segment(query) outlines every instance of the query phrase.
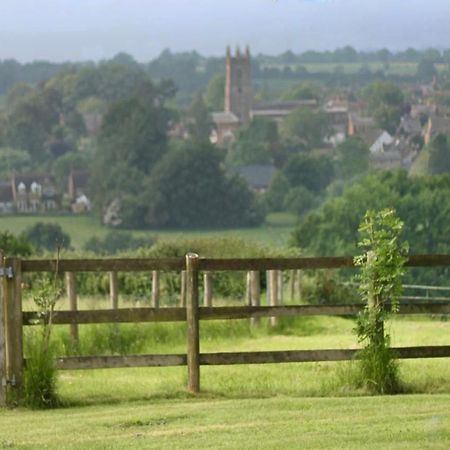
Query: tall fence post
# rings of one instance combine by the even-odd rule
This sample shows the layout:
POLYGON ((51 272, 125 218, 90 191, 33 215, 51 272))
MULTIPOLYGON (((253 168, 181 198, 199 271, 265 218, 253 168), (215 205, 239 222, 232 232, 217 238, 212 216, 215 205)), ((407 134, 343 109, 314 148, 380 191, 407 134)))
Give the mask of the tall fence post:
MULTIPOLYGON (((4 297, 3 293, 4 283, 0 281, 0 407, 6 406, 6 365, 5 342, 5 333, 4 310, 4 297)), ((3 270, 3 255, 0 251, 0 270, 3 270)))
POLYGON ((198 269, 199 263, 198 255, 194 253, 188 253, 186 256, 186 309, 187 331, 187 356, 188 378, 188 390, 196 394, 200 391, 200 364, 199 326, 199 311, 198 307, 199 299, 199 284, 198 279, 199 273, 198 269))
MULTIPOLYGON (((260 271, 249 271, 250 279, 250 302, 251 306, 260 306, 260 299, 261 295, 260 284, 260 271)), ((259 318, 253 317, 251 320, 251 325, 257 325, 259 322, 259 318)))
POLYGON ((109 287, 110 301, 110 305, 111 309, 118 309, 119 300, 118 295, 118 277, 117 272, 110 272, 109 275, 109 287))
MULTIPOLYGON (((75 273, 71 272, 66 272, 65 276, 66 282, 66 290, 69 301, 69 309, 72 311, 77 311, 77 297, 75 279, 75 273)), ((79 338, 79 332, 77 323, 70 323, 70 335, 72 344, 78 344, 79 338)))
POLYGON ((152 271, 152 289, 151 304, 153 308, 159 308, 160 290, 160 275, 159 271, 154 270, 156 271, 152 271))
POLYGON ((20 388, 22 384, 23 374, 23 343, 22 332, 23 324, 22 307, 21 284, 22 280, 21 271, 21 261, 17 258, 6 258, 4 261, 4 269, 12 272, 11 276, 3 277, 4 311, 6 332, 5 337, 6 369, 6 382, 16 388, 20 388))
POLYGON ((214 305, 212 304, 213 292, 212 273, 208 271, 204 272, 204 306, 208 307, 212 307, 214 305))

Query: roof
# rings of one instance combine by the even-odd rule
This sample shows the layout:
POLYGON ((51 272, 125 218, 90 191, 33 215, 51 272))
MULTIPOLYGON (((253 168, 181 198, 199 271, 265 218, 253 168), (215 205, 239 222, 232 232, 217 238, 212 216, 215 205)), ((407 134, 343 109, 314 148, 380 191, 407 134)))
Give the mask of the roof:
POLYGON ((354 113, 350 113, 349 115, 353 125, 357 128, 358 126, 361 127, 374 127, 374 123, 375 123, 374 119, 372 117, 362 116, 359 115, 354 113))
POLYGON ((432 133, 435 134, 441 133, 446 134, 450 133, 450 119, 449 117, 439 116, 433 116, 431 119, 432 129, 432 133))
POLYGON ((22 182, 27 186, 31 185, 31 183, 36 182, 40 184, 55 184, 54 178, 51 174, 39 173, 29 173, 25 174, 13 174, 14 183, 17 185, 22 182))
POLYGON ((276 168, 272 165, 258 165, 248 165, 238 166, 234 168, 234 171, 245 179, 250 187, 257 189, 267 188, 269 186, 276 168))
POLYGON ((400 121, 399 129, 408 135, 420 135, 422 131, 422 127, 419 119, 418 118, 414 118, 409 115, 408 115, 401 117, 401 123, 400 121))
POLYGON ((362 138, 367 145, 372 146, 377 140, 384 132, 381 128, 369 128, 361 130, 356 132, 356 135, 362 138))
POLYGON ((307 99, 305 100, 286 101, 265 103, 260 103, 256 105, 252 108, 252 111, 273 110, 280 110, 291 111, 298 108, 302 107, 306 107, 317 106, 317 99, 307 99))
POLYGON ((234 113, 230 112, 222 111, 224 112, 212 112, 211 115, 212 121, 217 124, 239 124, 239 119, 234 113))

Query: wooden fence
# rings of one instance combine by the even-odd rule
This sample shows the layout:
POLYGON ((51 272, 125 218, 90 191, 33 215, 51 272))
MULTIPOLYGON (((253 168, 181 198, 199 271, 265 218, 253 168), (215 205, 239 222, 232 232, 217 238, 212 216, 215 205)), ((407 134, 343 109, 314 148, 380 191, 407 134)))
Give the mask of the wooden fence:
MULTIPOLYGON (((183 258, 141 259, 39 260, 23 260, 16 258, 0 258, 0 268, 2 300, 0 304, 0 377, 2 381, 0 392, 0 404, 5 402, 5 392, 8 385, 21 387, 24 364, 22 336, 23 326, 31 326, 43 320, 36 312, 22 310, 22 274, 29 272, 65 272, 70 310, 56 311, 52 323, 70 325, 72 339, 78 339, 78 324, 138 322, 187 321, 187 354, 134 355, 128 356, 84 356, 59 358, 56 365, 60 369, 75 369, 188 365, 188 389, 195 393, 200 391, 200 365, 249 364, 348 360, 354 358, 357 349, 333 349, 290 351, 273 351, 218 353, 200 353, 199 320, 248 319, 255 321, 262 317, 278 318, 282 316, 331 315, 347 316, 356 314, 362 309, 362 304, 330 305, 280 305, 280 282, 279 271, 286 270, 296 271, 307 269, 333 269, 353 267, 353 257, 216 259, 206 258, 190 253, 183 258), (103 310, 78 310, 74 277, 75 272, 110 272, 110 286, 111 308, 103 310), (247 305, 234 307, 212 307, 212 284, 210 276, 213 271, 247 271, 247 305), (153 284, 151 308, 118 308, 118 289, 117 272, 151 272, 153 284), (180 271, 182 281, 179 307, 159 307, 159 271, 180 271), (260 306, 260 273, 268 273, 268 306, 260 306), (204 306, 199 306, 199 282, 200 272, 204 277, 204 306)), ((430 301, 426 303, 401 302, 400 314, 450 314, 450 301, 430 301)), ((441 346, 403 347, 394 349, 399 358, 429 358, 450 356, 450 345, 441 346)), ((450 255, 416 255, 409 258, 407 265, 418 267, 450 266, 450 255)))

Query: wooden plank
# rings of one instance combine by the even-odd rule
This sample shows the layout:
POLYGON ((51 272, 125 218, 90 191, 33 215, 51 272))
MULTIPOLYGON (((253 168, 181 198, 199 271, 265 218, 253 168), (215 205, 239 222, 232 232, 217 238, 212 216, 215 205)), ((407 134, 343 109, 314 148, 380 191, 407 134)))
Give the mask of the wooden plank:
POLYGON ((159 355, 138 355, 116 356, 96 356, 70 357, 60 358, 56 360, 57 369, 64 370, 92 369, 107 368, 142 367, 165 367, 186 365, 187 361, 186 355, 182 354, 174 354, 170 355, 164 354, 159 355))
MULTIPOLYGON (((62 272, 106 272, 117 271, 125 272, 161 270, 166 271, 178 271, 184 269, 185 263, 184 258, 122 258, 120 259, 61 259, 59 262, 59 270, 62 272)), ((22 260, 22 272, 54 272, 56 267, 56 260, 22 260)))
MULTIPOLYGON (((77 311, 77 297, 75 279, 75 273, 71 272, 67 272, 65 275, 66 279, 66 288, 67 294, 69 301, 69 306, 71 311, 77 311)), ((73 344, 77 344, 79 339, 79 332, 77 323, 72 322, 70 325, 70 332, 71 340, 73 344)))
POLYGON ((5 341, 7 377, 8 381, 16 388, 20 388, 22 384, 23 372, 23 346, 22 327, 23 323, 21 287, 22 280, 20 259, 16 258, 7 258, 3 261, 6 267, 12 267, 13 273, 13 278, 4 278, 4 304, 5 326, 6 330, 5 341))
MULTIPOLYGON (((295 316, 330 315, 347 316, 356 315, 362 308, 363 304, 350 304, 346 305, 298 305, 276 306, 204 307, 200 307, 198 312, 200 320, 215 320, 255 318, 277 316, 295 316)), ((54 311, 53 324, 67 324, 74 323, 85 324, 118 322, 122 323, 129 322, 163 322, 186 321, 186 308, 122 308, 115 310, 54 311)), ((450 302, 429 302, 421 304, 412 303, 408 304, 400 304, 400 314, 450 314, 450 302)), ((36 325, 39 321, 39 315, 35 312, 23 312, 23 325, 36 325)))
MULTIPOLYGON (((0 277, 0 407, 6 406, 6 358, 5 341, 5 337, 6 329, 5 331, 4 312, 4 301, 3 290, 4 282, 0 277)), ((3 261, 3 255, 0 251, 0 268, 4 268, 3 261)))
MULTIPOLYGON (((106 323, 112 323, 116 322, 120 323, 149 322, 161 322, 186 321, 186 310, 183 308, 119 308, 121 309, 95 310, 63 311, 54 311, 53 324, 67 324, 74 323, 83 324, 106 323)), ((35 325, 39 323, 39 315, 35 312, 23 312, 23 321, 24 325, 35 325)))
POLYGON ((353 257, 349 256, 343 257, 325 257, 303 258, 244 258, 240 259, 232 258, 222 259, 200 258, 199 263, 199 270, 207 270, 216 271, 220 270, 241 271, 258 270, 256 271, 275 270, 306 269, 333 268, 353 267, 353 257))
MULTIPOLYGON (((256 364, 279 363, 333 361, 337 361, 350 360, 358 357, 358 349, 323 349, 321 350, 268 351, 254 352, 234 352, 218 353, 200 354, 200 361, 201 365, 221 365, 244 364, 256 364)), ((450 357, 450 345, 447 346, 407 347, 391 349, 395 352, 397 359, 431 358, 450 357)))
MULTIPOLYGON (((271 351, 249 352, 204 353, 199 355, 200 365, 206 365, 257 364, 332 361, 350 360, 357 357, 358 349, 323 349, 318 350, 271 351)), ((61 370, 69 370, 103 368, 146 367, 158 367, 179 366, 187 364, 187 355, 181 354, 163 354, 159 355, 100 356, 70 357, 57 359, 57 367, 61 370)), ((392 349, 398 359, 435 358, 450 357, 450 345, 448 346, 404 347, 392 349)))
POLYGON ((200 390, 200 372, 199 353, 200 349, 199 336, 199 279, 199 271, 198 266, 199 258, 197 254, 189 252, 186 256, 186 270, 187 276, 186 295, 187 344, 188 390, 197 394, 200 390))

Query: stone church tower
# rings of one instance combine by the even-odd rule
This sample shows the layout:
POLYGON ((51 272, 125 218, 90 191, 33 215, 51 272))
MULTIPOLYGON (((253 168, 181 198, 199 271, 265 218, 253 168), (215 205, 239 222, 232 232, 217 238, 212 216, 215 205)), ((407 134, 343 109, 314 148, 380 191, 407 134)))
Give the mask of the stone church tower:
POLYGON ((242 55, 238 47, 235 56, 231 55, 229 46, 226 53, 226 71, 225 94, 225 112, 232 112, 237 116, 242 124, 247 124, 250 120, 250 111, 252 107, 252 103, 253 97, 251 81, 250 60, 250 54, 248 46, 242 55))

